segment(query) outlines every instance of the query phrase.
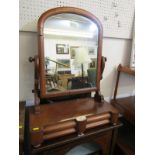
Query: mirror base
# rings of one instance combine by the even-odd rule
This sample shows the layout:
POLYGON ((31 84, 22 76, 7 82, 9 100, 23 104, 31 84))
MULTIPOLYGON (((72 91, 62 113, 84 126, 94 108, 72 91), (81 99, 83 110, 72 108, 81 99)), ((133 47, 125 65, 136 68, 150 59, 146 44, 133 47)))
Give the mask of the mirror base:
POLYGON ((94 97, 95 100, 101 104, 105 103, 104 102, 104 97, 101 93, 100 91, 97 91, 94 97))

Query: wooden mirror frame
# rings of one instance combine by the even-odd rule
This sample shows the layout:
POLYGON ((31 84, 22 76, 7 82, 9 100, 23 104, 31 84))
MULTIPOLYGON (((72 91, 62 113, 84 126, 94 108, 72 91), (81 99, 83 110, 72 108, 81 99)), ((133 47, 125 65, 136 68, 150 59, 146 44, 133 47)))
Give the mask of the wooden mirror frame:
POLYGON ((40 98, 47 98, 54 97, 71 95, 78 94, 88 93, 94 91, 96 91, 97 95, 100 91, 100 82, 102 74, 101 66, 102 52, 102 42, 103 30, 101 22, 100 23, 99 19, 89 12, 82 9, 77 8, 73 7, 60 7, 52 9, 51 9, 43 13, 40 17, 38 21, 38 41, 39 59, 39 73, 40 91, 40 98), (71 90, 67 90, 62 92, 58 92, 46 93, 45 82, 46 84, 45 77, 45 70, 44 52, 44 36, 43 32, 44 24, 47 18, 54 15, 61 14, 63 13, 70 13, 80 15, 85 17, 91 20, 97 25, 98 29, 98 52, 97 61, 98 59, 97 66, 97 72, 96 87, 90 88, 77 89, 71 90))

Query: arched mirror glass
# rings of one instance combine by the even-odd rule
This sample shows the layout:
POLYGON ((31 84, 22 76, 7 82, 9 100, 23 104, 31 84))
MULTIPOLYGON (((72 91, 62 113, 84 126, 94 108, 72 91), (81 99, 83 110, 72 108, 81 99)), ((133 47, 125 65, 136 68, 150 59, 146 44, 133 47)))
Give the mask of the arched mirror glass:
POLYGON ((98 28, 96 24, 91 20, 83 16, 77 14, 67 13, 61 13, 63 14, 58 14, 47 18, 44 23, 43 33, 44 35, 44 62, 45 75, 44 73, 45 85, 46 93, 50 93, 58 91, 77 90, 75 89, 91 88, 96 87, 97 76, 97 72, 98 42, 98 28))

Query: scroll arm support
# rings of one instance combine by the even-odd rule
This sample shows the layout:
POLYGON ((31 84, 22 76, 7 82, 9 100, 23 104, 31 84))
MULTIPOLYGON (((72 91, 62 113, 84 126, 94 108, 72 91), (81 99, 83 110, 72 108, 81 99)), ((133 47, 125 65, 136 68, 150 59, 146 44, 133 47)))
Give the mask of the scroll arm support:
POLYGON ((102 75, 105 68, 105 64, 107 60, 107 58, 103 56, 102 55, 101 64, 101 81, 102 79, 102 75))
POLYGON ((39 62, 38 55, 33 56, 35 57, 29 57, 29 62, 32 62, 30 63, 34 62, 34 89, 32 91, 34 94, 34 105, 35 105, 34 109, 35 113, 39 113, 40 109, 39 104, 40 104, 39 93, 39 62))
MULTIPOLYGON (((102 80, 102 75, 105 68, 105 64, 107 60, 107 58, 103 56, 102 55, 101 62, 101 67, 100 65, 101 71, 100 80, 102 80)), ((104 102, 104 97, 101 93, 100 91, 97 91, 95 95, 95 100, 96 100, 100 102, 104 102)))

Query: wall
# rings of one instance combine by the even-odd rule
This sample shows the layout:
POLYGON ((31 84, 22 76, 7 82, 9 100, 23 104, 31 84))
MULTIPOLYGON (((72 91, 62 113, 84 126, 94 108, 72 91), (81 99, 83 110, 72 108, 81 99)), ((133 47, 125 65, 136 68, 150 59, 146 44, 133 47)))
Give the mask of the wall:
MULTIPOLYGON (((130 63, 130 57, 132 44, 132 40, 121 39, 109 38, 104 38, 103 41, 103 49, 102 53, 106 58, 107 56, 107 61, 104 73, 103 74, 103 79, 101 82, 101 89, 102 95, 103 93, 107 100, 113 96, 114 89, 115 87, 117 72, 116 70, 118 65, 121 63, 123 65, 129 65, 130 63)), ((121 74, 120 79, 118 93, 118 97, 133 95, 134 89, 134 77, 126 74, 121 74)))
MULTIPOLYGON (((104 72, 103 79, 101 82, 101 91, 102 93, 106 98, 108 100, 112 97, 114 89, 116 77, 116 69, 119 63, 121 63, 124 65, 128 65, 130 62, 130 54, 132 41, 130 40, 122 39, 108 38, 104 38, 103 41, 103 55, 108 58, 107 59, 106 67, 104 72)), ((38 52, 37 48, 37 33, 27 32, 19 32, 19 91, 20 89, 19 96, 19 100, 33 100, 33 96, 32 92, 34 79, 34 68, 33 64, 29 63, 28 59, 30 56, 34 56, 38 52)), ((120 82, 118 91, 118 95, 121 96, 126 96, 132 94, 134 89, 134 77, 129 77, 128 75, 122 74, 120 78, 120 82)))

